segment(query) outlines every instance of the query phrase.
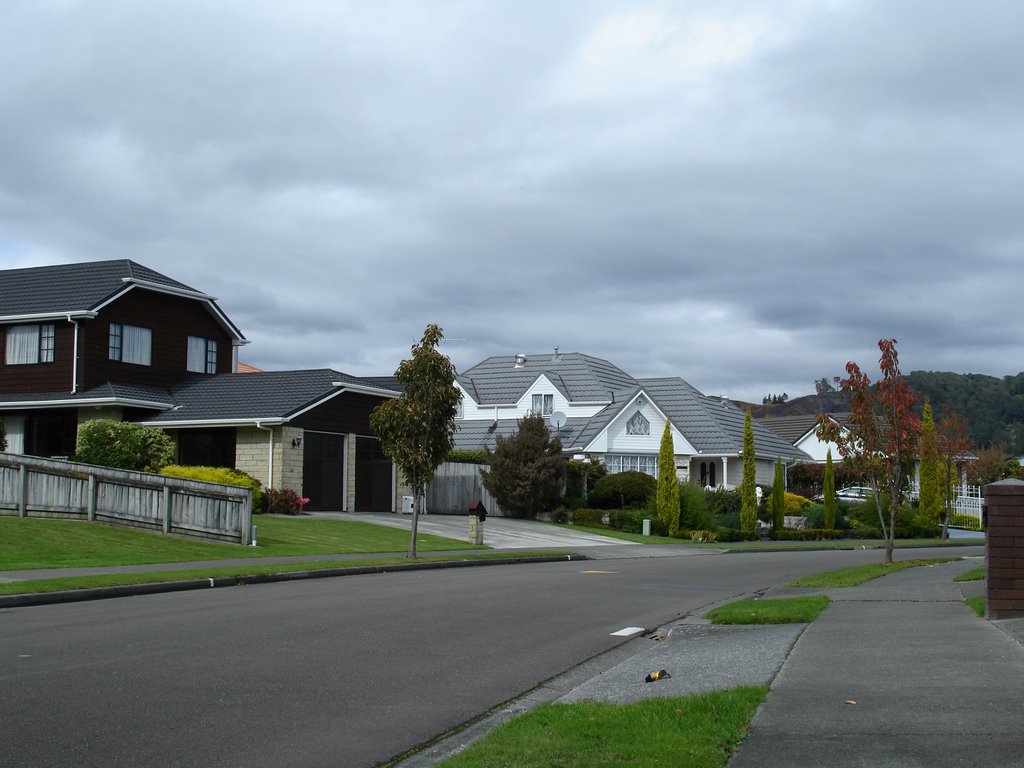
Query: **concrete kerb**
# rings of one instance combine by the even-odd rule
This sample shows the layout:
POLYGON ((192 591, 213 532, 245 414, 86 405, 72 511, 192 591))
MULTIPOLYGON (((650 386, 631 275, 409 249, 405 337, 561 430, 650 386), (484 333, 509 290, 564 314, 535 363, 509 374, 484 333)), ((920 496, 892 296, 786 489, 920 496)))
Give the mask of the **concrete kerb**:
POLYGON ((121 585, 50 592, 0 595, 0 609, 95 600, 132 596, 299 580, 395 572, 534 563, 587 561, 592 558, 582 554, 510 557, 434 562, 399 563, 387 565, 354 566, 274 573, 188 579, 175 581, 121 585))

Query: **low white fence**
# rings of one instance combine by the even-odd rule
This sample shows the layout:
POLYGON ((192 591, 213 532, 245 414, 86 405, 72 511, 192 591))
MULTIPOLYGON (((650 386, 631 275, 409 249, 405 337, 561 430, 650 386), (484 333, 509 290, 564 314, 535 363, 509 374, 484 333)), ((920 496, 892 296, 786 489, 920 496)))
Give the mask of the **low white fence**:
POLYGON ((0 453, 0 516, 77 518, 130 526, 194 537, 247 544, 252 540, 252 490, 246 488, 18 455, 0 453))
MULTIPOLYGON (((981 529, 983 520, 982 513, 982 487, 964 484, 959 484, 953 487, 956 495, 953 501, 953 514, 971 516, 976 522, 976 528, 981 529)), ((912 499, 919 499, 919 483, 915 480, 911 480, 908 491, 908 497, 912 499)))

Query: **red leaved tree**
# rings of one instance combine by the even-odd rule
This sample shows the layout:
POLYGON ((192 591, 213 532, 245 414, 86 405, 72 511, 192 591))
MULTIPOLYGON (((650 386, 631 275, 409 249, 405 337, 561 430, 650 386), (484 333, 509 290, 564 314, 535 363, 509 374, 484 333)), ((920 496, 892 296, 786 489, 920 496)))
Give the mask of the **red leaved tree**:
POLYGON ((885 542, 884 564, 891 563, 896 519, 902 507, 905 481, 913 470, 921 424, 919 418, 914 412, 915 396, 902 377, 899 366, 895 339, 881 339, 878 343, 881 354, 879 362, 882 377, 875 387, 854 361, 846 364, 847 378, 837 378, 840 390, 851 394, 851 411, 845 428, 823 414, 819 418, 817 433, 819 439, 835 443, 841 456, 865 477, 873 488, 876 507, 885 542), (883 508, 883 491, 889 498, 888 516, 883 508))

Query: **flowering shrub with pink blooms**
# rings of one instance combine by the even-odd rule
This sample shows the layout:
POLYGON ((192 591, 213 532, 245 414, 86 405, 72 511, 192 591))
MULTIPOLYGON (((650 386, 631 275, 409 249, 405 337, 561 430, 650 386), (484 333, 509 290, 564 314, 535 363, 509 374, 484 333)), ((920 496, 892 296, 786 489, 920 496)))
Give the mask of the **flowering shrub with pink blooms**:
POLYGON ((309 498, 299 496, 295 491, 288 489, 282 489, 266 488, 267 510, 269 514, 296 515, 301 514, 303 506, 309 503, 309 498))

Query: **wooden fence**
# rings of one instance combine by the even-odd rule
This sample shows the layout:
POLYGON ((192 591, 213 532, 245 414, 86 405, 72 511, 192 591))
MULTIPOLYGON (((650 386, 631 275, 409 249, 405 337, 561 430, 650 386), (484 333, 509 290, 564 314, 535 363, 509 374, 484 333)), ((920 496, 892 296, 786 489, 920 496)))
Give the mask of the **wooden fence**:
POLYGON ((252 491, 248 488, 182 479, 75 463, 10 454, 0 454, 0 516, 53 517, 99 521, 194 537, 247 544, 252 540, 252 491))
POLYGON ((484 465, 458 462, 444 462, 436 471, 426 493, 426 511, 432 514, 448 514, 467 515, 469 502, 474 499, 482 501, 489 515, 505 516, 492 495, 483 487, 479 471, 488 467, 484 465))

